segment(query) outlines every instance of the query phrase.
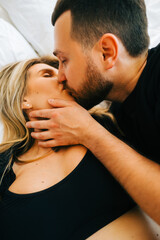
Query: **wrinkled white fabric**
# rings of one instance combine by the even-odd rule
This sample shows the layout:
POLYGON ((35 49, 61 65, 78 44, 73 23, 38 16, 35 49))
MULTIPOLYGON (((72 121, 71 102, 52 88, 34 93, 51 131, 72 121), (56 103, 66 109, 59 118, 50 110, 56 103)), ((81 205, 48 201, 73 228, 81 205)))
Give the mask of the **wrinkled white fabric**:
POLYGON ((17 61, 26 59, 27 58, 36 57, 37 55, 30 45, 29 44, 19 32, 9 23, 2 19, 0 19, 0 63, 0 68, 7 64, 17 61))
POLYGON ((53 50, 53 27, 51 23, 51 17, 54 6, 56 2, 56 0, 0 0, 0 3, 2 6, 7 12, 10 18, 18 30, 32 46, 34 49, 40 56, 48 54, 52 54, 53 50))
POLYGON ((148 25, 148 30, 150 38, 150 48, 156 46, 160 41, 160 0, 145 0, 147 9, 148 25))
POLYGON ((1 18, 10 23, 13 24, 8 14, 4 8, 0 5, 0 18, 1 18))

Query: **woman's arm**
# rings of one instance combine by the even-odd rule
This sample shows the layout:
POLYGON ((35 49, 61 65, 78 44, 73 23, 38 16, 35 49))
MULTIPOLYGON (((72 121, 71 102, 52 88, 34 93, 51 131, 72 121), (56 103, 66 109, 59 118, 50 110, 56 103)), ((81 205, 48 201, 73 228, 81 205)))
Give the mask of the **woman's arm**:
POLYGON ((128 212, 109 224, 104 227, 87 239, 88 240, 104 240, 108 239, 117 240, 134 240, 132 239, 141 240, 159 240, 160 238, 160 229, 155 229, 150 223, 147 218, 141 211, 140 209, 136 208, 128 212))

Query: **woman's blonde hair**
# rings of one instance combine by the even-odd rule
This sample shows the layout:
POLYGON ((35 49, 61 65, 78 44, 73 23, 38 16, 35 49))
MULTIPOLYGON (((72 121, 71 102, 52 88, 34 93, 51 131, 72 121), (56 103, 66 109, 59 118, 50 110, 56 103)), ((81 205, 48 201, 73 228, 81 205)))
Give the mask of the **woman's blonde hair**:
MULTIPOLYGON (((16 146, 16 151, 22 153, 26 151, 29 147, 31 143, 31 139, 29 131, 26 127, 26 122, 27 118, 23 112, 21 106, 26 88, 27 72, 30 67, 36 64, 43 63, 49 65, 53 67, 58 68, 58 61, 55 57, 48 56, 26 60, 7 65, 1 69, 0 74, 0 120, 3 125, 3 137, 2 142, 0 145, 0 153, 4 152, 11 148, 16 146)), ((12 161, 12 155, 9 163, 6 168, 7 169, 10 165, 12 161)))

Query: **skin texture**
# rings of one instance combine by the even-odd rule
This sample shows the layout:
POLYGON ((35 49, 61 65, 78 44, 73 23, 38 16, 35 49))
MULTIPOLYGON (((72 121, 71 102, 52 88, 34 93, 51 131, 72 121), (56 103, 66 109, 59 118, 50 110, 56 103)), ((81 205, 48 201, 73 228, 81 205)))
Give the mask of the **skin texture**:
MULTIPOLYGON (((39 145, 45 147, 74 144, 82 144, 91 150, 94 154, 124 187, 141 208, 160 224, 160 206, 159 202, 160 196, 160 190, 159 186, 160 178, 160 166, 150 160, 145 158, 121 141, 113 136, 95 121, 91 117, 88 112, 76 103, 71 101, 65 101, 57 99, 53 101, 49 101, 53 109, 33 112, 31 113, 32 117, 37 117, 50 118, 51 127, 46 121, 30 122, 26 126, 41 129, 48 129, 48 131, 41 133, 33 133, 33 137, 39 140, 39 145), (48 139, 48 141, 42 141, 48 139)), ((72 39, 70 35, 72 18, 69 11, 61 15, 58 19, 55 25, 55 53, 59 60, 60 64, 58 77, 60 83, 65 83, 65 85, 74 90, 74 94, 82 91, 81 87, 85 85, 87 68, 87 58, 91 59, 92 66, 96 64, 96 71, 100 73, 104 81, 111 83, 112 87, 106 94, 105 99, 116 101, 123 102, 134 89, 141 74, 145 66, 147 57, 147 52, 138 57, 134 58, 128 54, 120 40, 115 36, 111 34, 104 34, 101 38, 90 50, 83 51, 80 44, 72 39)))

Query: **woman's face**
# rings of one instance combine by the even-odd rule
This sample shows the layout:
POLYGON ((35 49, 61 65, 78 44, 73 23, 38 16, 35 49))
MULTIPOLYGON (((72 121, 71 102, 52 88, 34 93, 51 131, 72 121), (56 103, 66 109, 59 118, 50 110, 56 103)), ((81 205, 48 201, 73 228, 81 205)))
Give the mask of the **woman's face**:
POLYGON ((57 74, 58 76, 58 70, 46 64, 41 63, 37 64, 36 64, 29 68, 27 75, 27 79, 26 94, 25 94, 22 106, 23 109, 33 110, 49 108, 53 108, 49 105, 48 100, 50 98, 57 98, 67 100, 74 100, 67 92, 67 91, 63 89, 63 85, 58 83, 57 74))

